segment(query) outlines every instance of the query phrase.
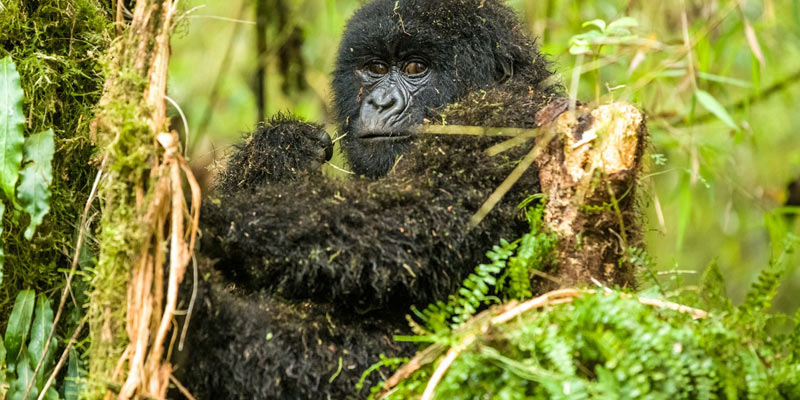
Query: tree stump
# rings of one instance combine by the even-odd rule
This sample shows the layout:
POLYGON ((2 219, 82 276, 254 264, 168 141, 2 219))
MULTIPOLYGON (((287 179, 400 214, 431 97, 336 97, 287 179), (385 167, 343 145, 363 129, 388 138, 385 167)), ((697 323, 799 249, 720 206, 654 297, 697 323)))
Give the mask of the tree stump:
POLYGON ((539 136, 551 139, 535 162, 538 167, 542 190, 547 196, 545 222, 559 237, 557 278, 561 287, 590 283, 595 281, 627 287, 635 286, 635 267, 626 260, 625 254, 641 244, 641 232, 636 216, 636 184, 648 135, 643 114, 635 107, 626 103, 614 103, 598 106, 580 105, 573 111, 568 111, 565 101, 555 101, 536 115, 542 130, 539 136))

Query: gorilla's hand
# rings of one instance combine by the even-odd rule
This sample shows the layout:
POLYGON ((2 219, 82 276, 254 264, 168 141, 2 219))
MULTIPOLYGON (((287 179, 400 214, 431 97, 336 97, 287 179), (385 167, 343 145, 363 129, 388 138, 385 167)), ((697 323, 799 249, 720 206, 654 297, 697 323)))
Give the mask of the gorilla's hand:
POLYGON ((246 140, 229 160, 227 169, 220 178, 218 187, 227 193, 233 191, 255 188, 266 183, 297 179, 299 174, 319 172, 322 165, 333 156, 333 144, 331 138, 319 125, 307 123, 284 116, 277 116, 261 126, 246 140))

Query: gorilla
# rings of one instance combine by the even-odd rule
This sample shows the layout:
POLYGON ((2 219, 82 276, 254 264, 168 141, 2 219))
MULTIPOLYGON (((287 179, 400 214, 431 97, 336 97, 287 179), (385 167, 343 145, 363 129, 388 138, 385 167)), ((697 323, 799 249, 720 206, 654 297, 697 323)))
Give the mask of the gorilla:
MULTIPOLYGON (((501 138, 419 134, 414 127, 426 123, 533 128, 538 110, 562 93, 549 64, 512 10, 500 0, 374 0, 364 5, 348 22, 338 53, 333 79, 334 103, 344 155, 354 175, 348 180, 323 176, 320 166, 332 157, 332 140, 321 126, 280 115, 264 123, 235 149, 203 207, 198 284, 184 283, 185 298, 195 297, 184 350, 177 354, 178 377, 198 399, 345 399, 366 397, 368 389, 355 390, 363 372, 383 354, 390 357, 414 355, 415 345, 393 341, 393 335, 411 333, 405 317, 412 305, 423 307, 452 293, 500 238, 519 238, 528 228, 516 205, 539 189, 536 171, 527 171, 516 185, 477 227, 469 227, 470 219, 533 145, 529 143, 490 157, 484 152, 501 138)), ((381 373, 368 375, 364 388, 379 382, 381 373)))

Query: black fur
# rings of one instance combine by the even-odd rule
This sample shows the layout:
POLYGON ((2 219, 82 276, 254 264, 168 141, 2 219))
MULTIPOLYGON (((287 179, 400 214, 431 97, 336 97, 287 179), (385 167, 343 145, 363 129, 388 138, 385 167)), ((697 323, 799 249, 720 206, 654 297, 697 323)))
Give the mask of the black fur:
MULTIPOLYGON (((412 118, 421 123, 423 118, 438 115, 445 106, 476 90, 490 88, 511 78, 537 85, 551 75, 547 62, 539 53, 534 43, 523 33, 524 29, 512 11, 500 1, 464 0, 433 1, 429 0, 378 0, 367 4, 355 14, 349 23, 339 49, 333 83, 336 114, 344 132, 348 132, 358 119, 361 102, 365 95, 354 71, 371 59, 393 60, 404 54, 412 53, 426 60, 432 73, 431 79, 424 89, 415 95, 411 106, 412 118)), ((396 157, 407 149, 401 144, 396 151, 387 153, 378 152, 349 135, 343 139, 344 148, 352 166, 357 173, 373 177, 384 175, 393 165, 396 157)))
MULTIPOLYGON (((501 238, 517 238, 527 227, 515 207, 528 194, 539 190, 535 171, 527 172, 513 190, 476 229, 468 229, 468 220, 529 150, 530 144, 490 158, 483 151, 501 139, 454 136, 417 136, 396 150, 400 158, 377 158, 356 141, 344 139, 347 156, 367 177, 339 180, 325 178, 319 171, 327 143, 320 139, 321 127, 279 117, 259 128, 231 158, 212 195, 204 202, 202 218, 201 283, 189 328, 188 347, 177 373, 198 399, 338 399, 366 397, 367 391, 353 389, 362 372, 383 353, 390 357, 413 355, 413 345, 392 343, 392 335, 409 333, 403 317, 413 303, 422 307, 451 293, 484 257, 483 253, 501 238)), ((546 83, 552 72, 511 11, 497 0, 411 1, 377 0, 364 6, 350 21, 342 43, 334 78, 335 106, 344 131, 357 116, 359 88, 351 78, 358 58, 392 45, 402 50, 425 52, 439 73, 436 82, 418 100, 427 118, 437 120, 446 105, 458 102, 444 112, 447 123, 533 127, 535 113, 560 90, 546 83)), ((377 373, 367 379, 367 387, 381 379, 377 373)))

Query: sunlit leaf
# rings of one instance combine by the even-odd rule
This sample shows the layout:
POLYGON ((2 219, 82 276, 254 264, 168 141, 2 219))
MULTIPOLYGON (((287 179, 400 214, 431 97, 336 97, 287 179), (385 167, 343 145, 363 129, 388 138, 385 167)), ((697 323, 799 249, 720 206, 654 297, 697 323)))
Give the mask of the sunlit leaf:
POLYGON ((597 27, 600 31, 605 31, 606 29, 606 23, 604 20, 600 19, 596 19, 594 20, 588 21, 583 23, 582 27, 586 27, 593 26, 597 27))
POLYGON ((35 300, 35 292, 32 290, 23 290, 18 294, 7 325, 5 336, 5 343, 7 351, 7 364, 10 366, 16 364, 23 343, 27 337, 31 323, 35 300))
POLYGON ((24 210, 30 215, 30 223, 24 234, 27 240, 31 239, 36 229, 42 222, 43 217, 49 212, 51 195, 50 186, 53 180, 51 163, 54 153, 54 137, 52 129, 32 135, 25 140, 24 157, 24 167, 20 173, 21 179, 17 194, 19 202, 24 210))
POLYGON ((727 111, 712 95, 705 91, 697 89, 695 93, 697 100, 710 112, 731 128, 738 131, 740 128, 734 121, 727 111))
POLYGON ((13 202, 15 198, 14 194, 23 155, 24 136, 23 131, 25 121, 22 106, 24 93, 21 88, 19 75, 13 62, 9 56, 0 60, 0 188, 5 195, 6 199, 13 202))
POLYGON ((710 81, 735 86, 746 88, 751 88, 753 85, 749 82, 733 78, 703 72, 699 72, 698 75, 699 78, 710 81))
POLYGON ((623 29, 627 31, 629 27, 630 28, 638 27, 639 23, 635 18, 629 17, 623 17, 611 22, 608 26, 607 31, 612 31, 618 29, 623 29))

